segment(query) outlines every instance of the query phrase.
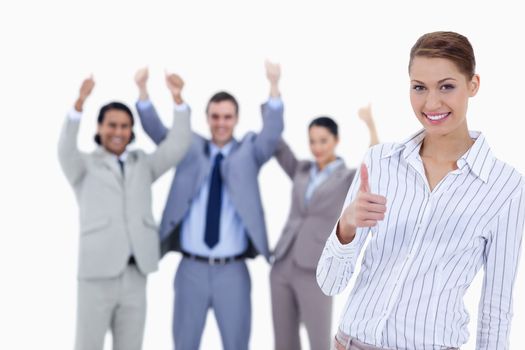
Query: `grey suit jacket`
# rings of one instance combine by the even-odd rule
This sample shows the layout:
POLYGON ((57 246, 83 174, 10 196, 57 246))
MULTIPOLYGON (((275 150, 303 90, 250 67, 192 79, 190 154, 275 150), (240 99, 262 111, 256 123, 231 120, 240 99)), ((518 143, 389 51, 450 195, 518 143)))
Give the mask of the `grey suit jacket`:
MULTIPOLYGON (((269 259, 269 252, 264 215, 258 183, 258 174, 263 164, 272 157, 283 130, 283 107, 272 109, 266 103, 262 106, 263 128, 259 133, 250 132, 240 141, 234 140, 234 145, 229 155, 222 161, 221 168, 223 184, 226 188, 247 232, 250 244, 247 254, 248 257, 254 257, 259 253, 269 259)), ((162 253, 181 250, 180 241, 180 227, 184 217, 190 208, 193 199, 198 193, 203 183, 208 177, 211 167, 209 156, 209 140, 194 133, 190 148, 186 155, 177 168, 166 204, 161 224, 162 253)), ((161 142, 168 131, 162 124, 153 106, 142 109, 137 106, 143 127, 148 135, 157 143, 161 142)))
POLYGON ((176 113, 173 120, 174 126, 164 142, 151 155, 139 150, 129 152, 125 165, 125 173, 123 177, 115 155, 100 147, 90 154, 79 151, 77 147, 77 137, 80 121, 66 119, 60 138, 58 150, 59 160, 66 177, 74 189, 80 212, 80 225, 78 278, 105 278, 117 276, 123 271, 131 254, 135 257, 136 262, 141 272, 145 274, 156 270, 160 251, 159 238, 151 207, 151 184, 165 172, 181 160, 189 146, 191 135, 189 119, 189 111, 176 113))
POLYGON ((348 169, 344 164, 336 169, 315 191, 308 204, 305 203, 305 195, 310 177, 310 170, 313 163, 309 161, 299 161, 285 142, 281 141, 275 153, 277 159, 280 165, 293 182, 291 207, 287 222, 274 252, 275 261, 282 259, 289 254, 292 254, 293 259, 299 266, 310 269, 315 269, 327 239, 338 219, 347 193, 355 174, 355 169, 348 169))

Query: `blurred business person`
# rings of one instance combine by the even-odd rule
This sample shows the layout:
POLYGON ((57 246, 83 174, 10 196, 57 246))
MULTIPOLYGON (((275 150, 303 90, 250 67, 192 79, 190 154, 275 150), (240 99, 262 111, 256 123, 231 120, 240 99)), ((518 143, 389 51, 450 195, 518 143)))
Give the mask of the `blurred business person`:
MULTIPOLYGON (((308 127, 310 150, 315 160, 298 160, 284 140, 281 141, 275 155, 277 161, 293 182, 291 207, 288 219, 274 252, 274 262, 270 276, 275 346, 275 350, 292 350, 301 349, 299 327, 302 322, 306 326, 311 350, 325 350, 329 348, 331 337, 332 298, 323 294, 316 282, 315 270, 326 240, 332 227, 336 223, 349 187, 353 179, 356 170, 347 168, 343 160, 336 155, 336 147, 339 141, 338 126, 334 120, 328 117, 320 117, 313 120, 308 127)), ((358 115, 366 124, 370 134, 371 146, 379 143, 370 105, 359 109, 358 115)))
MULTIPOLYGON (((159 239, 151 208, 151 185, 154 181, 180 161, 188 148, 191 136, 188 110, 175 110, 172 130, 154 153, 148 154, 139 150, 129 150, 128 145, 134 140, 133 127, 134 121, 132 113, 126 105, 118 102, 111 102, 100 109, 95 140, 99 147, 92 153, 81 152, 77 147, 77 138, 84 102, 90 95, 94 86, 93 78, 87 78, 82 84, 77 101, 67 117, 61 134, 58 148, 59 160, 66 177, 74 190, 79 208, 80 224, 76 337, 75 350, 102 350, 105 336, 109 328, 113 335, 113 350, 141 350, 146 311, 146 290, 147 274, 156 270, 160 251, 159 239)), ((175 88, 180 96, 182 81, 175 88)))
MULTIPOLYGON (((271 158, 278 144, 283 128, 283 106, 278 88, 280 69, 278 65, 267 63, 266 68, 267 77, 270 83, 270 98, 262 107, 263 128, 259 133, 250 132, 240 140, 233 138, 234 130, 239 118, 238 104, 233 96, 225 92, 219 92, 212 96, 206 108, 207 120, 211 135, 211 140, 194 133, 190 150, 177 169, 166 205, 161 225, 161 233, 164 251, 173 250, 180 251, 183 256, 176 273, 173 330, 174 343, 177 350, 197 350, 199 346, 208 310, 213 309, 218 324, 224 350, 248 350, 251 325, 251 283, 245 260, 260 254, 269 259, 269 251, 263 211, 258 183, 258 174, 264 163, 271 158)), ((147 134, 157 143, 163 141, 168 131, 163 125, 150 101, 143 81, 137 80, 141 96, 137 106, 141 120, 147 134)), ((190 109, 186 104, 180 108, 190 109)))

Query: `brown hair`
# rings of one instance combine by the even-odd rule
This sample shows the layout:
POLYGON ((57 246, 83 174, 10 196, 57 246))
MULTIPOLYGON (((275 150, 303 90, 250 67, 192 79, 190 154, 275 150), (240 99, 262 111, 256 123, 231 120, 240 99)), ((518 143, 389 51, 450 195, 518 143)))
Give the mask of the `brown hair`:
POLYGON ((415 57, 442 58, 448 59, 455 63, 459 70, 466 75, 468 79, 472 78, 475 73, 475 58, 473 49, 468 39, 464 36, 455 32, 445 31, 438 31, 425 34, 419 38, 412 48, 410 53, 409 70, 415 57))
POLYGON ((234 106, 236 115, 238 115, 239 111, 239 106, 237 101, 234 96, 227 92, 223 91, 219 91, 212 96, 208 102, 208 103, 206 107, 206 114, 208 113, 210 104, 213 103, 217 103, 225 101, 230 101, 234 106))

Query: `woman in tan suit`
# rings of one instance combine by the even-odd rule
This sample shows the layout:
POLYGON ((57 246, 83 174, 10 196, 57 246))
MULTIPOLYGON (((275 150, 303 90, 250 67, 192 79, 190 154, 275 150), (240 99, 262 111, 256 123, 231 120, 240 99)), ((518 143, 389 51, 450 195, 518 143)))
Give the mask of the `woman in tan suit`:
MULTIPOLYGON (((283 139, 274 154, 280 165, 293 182, 291 210, 287 222, 274 252, 274 263, 270 275, 275 346, 275 350, 291 350, 300 349, 299 327, 302 322, 306 326, 311 350, 324 350, 329 348, 331 336, 331 320, 332 298, 324 295, 317 285, 315 271, 320 256, 328 235, 338 218, 347 192, 355 173, 355 169, 348 169, 342 159, 336 156, 335 150, 339 140, 337 124, 330 117, 318 117, 311 122, 308 129, 310 148, 315 161, 298 160, 283 139)), ((372 145, 379 143, 371 112, 370 106, 360 109, 358 114, 368 127, 372 145)))

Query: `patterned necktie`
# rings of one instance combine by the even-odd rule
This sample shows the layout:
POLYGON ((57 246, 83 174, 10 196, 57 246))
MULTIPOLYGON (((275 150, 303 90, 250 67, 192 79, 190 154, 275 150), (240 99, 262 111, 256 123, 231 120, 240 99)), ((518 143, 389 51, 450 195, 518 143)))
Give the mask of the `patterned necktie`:
POLYGON ((205 238, 206 245, 211 249, 218 243, 219 239, 220 220, 222 196, 222 180, 220 168, 223 157, 222 153, 218 153, 215 158, 214 165, 212 171, 211 179, 208 198, 206 217, 205 238))

